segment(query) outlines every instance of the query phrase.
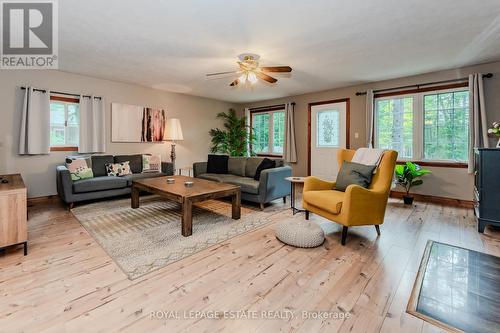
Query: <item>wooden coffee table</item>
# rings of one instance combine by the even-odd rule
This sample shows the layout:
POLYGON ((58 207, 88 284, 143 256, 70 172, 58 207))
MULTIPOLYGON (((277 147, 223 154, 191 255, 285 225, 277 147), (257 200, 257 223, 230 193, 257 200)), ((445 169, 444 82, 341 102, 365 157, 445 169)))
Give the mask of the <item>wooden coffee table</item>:
POLYGON ((177 202, 182 205, 182 216, 181 220, 182 224, 182 235, 186 237, 192 235, 192 207, 193 203, 212 199, 227 197, 232 197, 232 219, 240 219, 241 211, 241 191, 239 186, 211 181, 179 175, 180 176, 172 176, 142 179, 133 181, 132 185, 131 208, 139 208, 139 192, 143 191, 159 195, 169 200, 177 202), (192 187, 185 187, 184 181, 191 181, 194 183, 192 187), (171 178, 175 179, 175 183, 171 184, 167 184, 167 178, 171 178))

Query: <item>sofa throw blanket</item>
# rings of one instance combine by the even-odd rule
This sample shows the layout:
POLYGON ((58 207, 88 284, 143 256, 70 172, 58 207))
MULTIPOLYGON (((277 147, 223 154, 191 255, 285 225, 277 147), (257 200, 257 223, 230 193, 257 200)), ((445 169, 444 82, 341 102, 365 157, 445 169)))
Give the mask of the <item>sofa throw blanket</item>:
POLYGON ((94 177, 93 172, 90 166, 90 158, 76 157, 68 157, 68 155, 65 159, 66 168, 69 170, 72 180, 75 181, 85 179, 92 178, 94 177))
POLYGON ((129 161, 124 161, 126 162, 118 163, 107 163, 106 166, 107 175, 110 176, 118 176, 118 177, 132 174, 130 167, 129 161))
POLYGON ((362 148, 358 148, 360 149, 357 149, 353 157, 351 162, 367 165, 374 165, 378 167, 380 163, 383 154, 385 150, 383 149, 362 148))

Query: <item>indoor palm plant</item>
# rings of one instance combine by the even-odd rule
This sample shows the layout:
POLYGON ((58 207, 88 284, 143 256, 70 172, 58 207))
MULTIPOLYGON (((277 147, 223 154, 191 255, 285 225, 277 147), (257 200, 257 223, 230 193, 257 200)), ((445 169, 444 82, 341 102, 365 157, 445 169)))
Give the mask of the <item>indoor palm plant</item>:
POLYGON ((246 124, 246 117, 238 117, 234 109, 230 109, 227 113, 223 112, 217 114, 217 118, 222 119, 224 129, 215 128, 210 130, 211 142, 212 143, 211 150, 212 153, 219 153, 226 154, 230 156, 247 156, 249 145, 249 140, 251 140, 251 131, 248 131, 248 127, 246 124))
POLYGON ((396 165, 395 170, 397 184, 401 186, 405 189, 406 195, 403 196, 404 204, 410 205, 413 203, 414 197, 410 195, 410 191, 413 186, 417 186, 423 184, 422 176, 432 172, 429 170, 423 169, 417 164, 411 162, 407 162, 401 165, 396 165))

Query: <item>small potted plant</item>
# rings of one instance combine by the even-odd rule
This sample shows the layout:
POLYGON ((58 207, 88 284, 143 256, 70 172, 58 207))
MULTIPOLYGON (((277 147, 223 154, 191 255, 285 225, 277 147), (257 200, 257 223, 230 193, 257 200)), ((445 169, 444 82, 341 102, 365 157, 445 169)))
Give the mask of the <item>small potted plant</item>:
POLYGON ((422 176, 432 172, 429 170, 423 169, 418 165, 411 162, 407 162, 403 165, 396 165, 395 171, 397 184, 401 186, 405 189, 406 195, 403 196, 404 204, 409 205, 413 204, 414 197, 409 194, 410 190, 413 186, 417 186, 423 184, 422 176))
POLYGON ((488 133, 493 136, 498 137, 498 141, 496 147, 496 148, 500 148, 500 121, 496 121, 494 122, 493 122, 492 126, 489 130, 488 128, 488 133))

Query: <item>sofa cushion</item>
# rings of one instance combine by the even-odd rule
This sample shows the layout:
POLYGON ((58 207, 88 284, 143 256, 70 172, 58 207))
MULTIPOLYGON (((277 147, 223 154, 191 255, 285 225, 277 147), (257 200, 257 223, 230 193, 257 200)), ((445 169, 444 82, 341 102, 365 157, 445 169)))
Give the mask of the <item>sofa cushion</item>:
POLYGON ((110 163, 106 164, 107 176, 115 176, 119 177, 128 175, 132 174, 130 167, 129 161, 123 161, 125 162, 117 163, 110 163))
POLYGON ((206 174, 201 174, 196 177, 199 178, 219 182, 226 182, 227 178, 233 175, 227 174, 220 174, 208 173, 204 173, 206 174))
POLYGON ((113 163, 114 160, 112 155, 92 155, 91 158, 91 165, 94 177, 98 177, 107 176, 106 164, 111 163, 113 163))
POLYGON ((261 173, 263 170, 275 168, 276 166, 276 162, 277 161, 266 158, 264 158, 257 168, 257 169, 253 178, 254 180, 259 181, 260 179, 261 173))
POLYGON ((87 179, 80 180, 73 182, 73 193, 82 193, 107 190, 124 188, 127 187, 127 179, 119 177, 115 177, 111 176, 111 177, 106 176, 104 177, 98 177, 87 179))
POLYGON ((127 185, 130 186, 131 186, 133 181, 141 179, 159 177, 166 176, 166 174, 158 172, 147 172, 145 173, 133 174, 125 176, 124 176, 121 178, 127 179, 127 185))
POLYGON ((335 189, 341 191, 345 191, 348 186, 354 184, 366 188, 370 185, 373 173, 376 167, 375 165, 366 165, 353 162, 343 161, 341 168, 339 172, 336 180, 336 184, 335 189))
POLYGON ((228 162, 228 173, 231 174, 239 176, 245 176, 245 169, 247 157, 229 157, 228 162))
POLYGON ((230 176, 226 178, 224 182, 227 183, 240 186, 242 192, 253 194, 258 194, 259 192, 259 181, 254 180, 253 178, 238 176, 232 175, 228 175, 230 176))
POLYGON ((134 173, 141 173, 143 168, 142 163, 143 163, 142 159, 142 155, 138 154, 140 155, 118 155, 114 156, 114 163, 122 163, 126 161, 129 161, 130 168, 133 174, 134 173))
POLYGON ((338 215, 341 211, 342 203, 344 199, 345 193, 340 191, 332 190, 322 190, 320 191, 307 191, 303 193, 303 200, 307 203, 311 205, 315 206, 332 214, 338 215))
POLYGON ((248 158, 247 159, 245 169, 245 176, 253 178, 255 175, 257 169, 260 164, 263 160, 265 158, 257 157, 250 157, 248 158))
POLYGON ((208 155, 207 168, 207 173, 218 174, 227 174, 228 172, 228 158, 230 158, 226 155, 221 155, 210 154, 208 155))

